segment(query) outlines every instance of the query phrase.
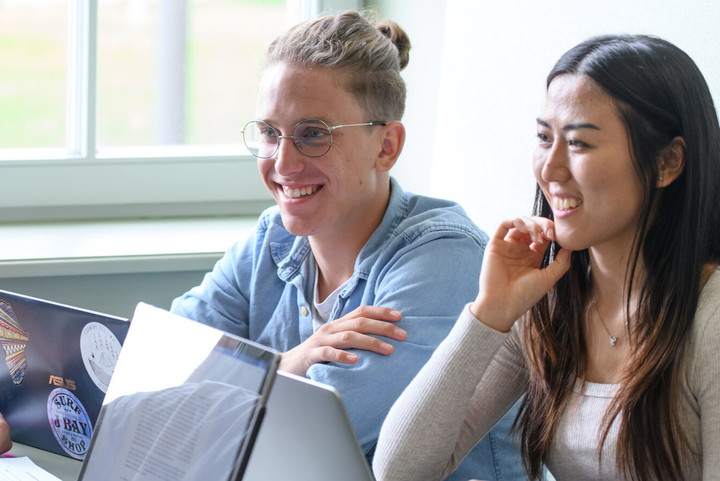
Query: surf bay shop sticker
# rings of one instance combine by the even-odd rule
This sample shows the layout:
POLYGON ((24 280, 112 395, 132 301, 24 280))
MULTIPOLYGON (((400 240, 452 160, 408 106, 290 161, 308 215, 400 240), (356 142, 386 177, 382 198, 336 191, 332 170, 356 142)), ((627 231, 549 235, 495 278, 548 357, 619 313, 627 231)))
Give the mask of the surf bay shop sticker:
POLYGON ((63 388, 57 388, 51 392, 47 403, 48 419, 55 438, 65 452, 70 456, 76 459, 83 460, 87 452, 92 434, 92 425, 85 409, 79 400, 69 391, 63 388))
POLYGON ((121 348, 121 344, 109 328, 102 324, 97 322, 90 322, 84 326, 81 333, 80 340, 80 349, 84 365, 89 375, 97 387, 106 394, 109 383, 120 353, 121 348))

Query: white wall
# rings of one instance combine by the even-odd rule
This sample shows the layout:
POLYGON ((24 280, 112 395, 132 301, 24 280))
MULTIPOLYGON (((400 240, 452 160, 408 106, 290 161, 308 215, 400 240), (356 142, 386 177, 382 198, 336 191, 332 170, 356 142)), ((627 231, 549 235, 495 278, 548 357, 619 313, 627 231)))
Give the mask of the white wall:
POLYGON ((407 137, 403 153, 393 170, 393 175, 399 179, 406 190, 428 195, 432 193, 432 179, 431 172, 433 163, 434 135, 438 110, 441 73, 440 68, 443 54, 446 0, 415 0, 411 1, 381 0, 373 3, 383 18, 395 20, 408 34, 411 42, 410 61, 403 73, 408 89, 408 94, 403 122, 406 127, 407 137))
POLYGON ((707 78, 717 103, 720 99, 720 3, 715 0, 610 0, 603 1, 553 0, 542 2, 531 0, 464 0, 397 2, 376 2, 383 15, 395 20, 408 31, 413 44, 410 65, 404 74, 409 89, 407 115, 408 139, 405 151, 394 173, 408 190, 459 201, 482 228, 492 233, 501 219, 530 213, 535 185, 531 170, 531 157, 535 142, 535 121, 544 100, 545 77, 561 54, 589 36, 605 33, 640 33, 656 35, 676 43, 693 57, 707 78), (434 120, 434 130, 426 127, 434 120))

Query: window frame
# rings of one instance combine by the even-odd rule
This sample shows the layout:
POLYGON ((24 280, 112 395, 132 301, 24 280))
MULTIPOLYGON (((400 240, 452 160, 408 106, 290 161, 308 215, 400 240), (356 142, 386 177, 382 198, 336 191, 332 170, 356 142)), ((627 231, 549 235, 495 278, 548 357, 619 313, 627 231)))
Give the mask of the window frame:
MULTIPOLYGON (((257 174, 256 160, 241 145, 116 148, 97 153, 96 144, 96 94, 98 19, 98 0, 70 0, 68 81, 67 136, 66 149, 0 149, 0 176, 4 185, 0 192, 0 222, 37 221, 73 219, 166 216, 256 214, 273 202, 257 174)), ((293 0, 299 19, 315 17, 319 12, 362 7, 362 2, 355 0, 293 0)))

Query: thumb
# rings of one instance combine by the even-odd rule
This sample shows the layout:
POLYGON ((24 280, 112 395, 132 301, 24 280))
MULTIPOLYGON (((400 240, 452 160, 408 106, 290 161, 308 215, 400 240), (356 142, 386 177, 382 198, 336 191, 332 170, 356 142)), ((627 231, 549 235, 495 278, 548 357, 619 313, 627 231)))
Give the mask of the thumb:
POLYGON ((545 269, 548 283, 548 287, 555 285, 559 280, 569 269, 571 265, 571 257, 572 251, 565 249, 561 249, 556 255, 554 260, 545 269))

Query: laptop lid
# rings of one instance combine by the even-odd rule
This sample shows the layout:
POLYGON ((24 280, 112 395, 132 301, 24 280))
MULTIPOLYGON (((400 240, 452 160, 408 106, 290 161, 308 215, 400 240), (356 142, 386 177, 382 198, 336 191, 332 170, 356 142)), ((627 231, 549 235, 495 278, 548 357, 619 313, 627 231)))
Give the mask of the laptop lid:
POLYGON ((99 479, 110 481, 141 479, 145 481, 173 481, 206 479, 216 481, 233 481, 241 479, 265 408, 265 402, 273 382, 280 355, 271 349, 200 323, 183 318, 158 308, 141 303, 137 307, 111 381, 92 440, 90 449, 81 469, 79 480, 93 481, 99 479))
POLYGON ((0 366, 0 411, 7 420, 13 441, 81 460, 85 457, 99 412, 128 327, 126 319, 0 290, 0 342, 3 348, 5 366, 0 366))
POLYGON ((287 373, 279 371, 269 398, 265 418, 261 427, 243 481, 263 481, 279 479, 291 479, 295 481, 372 481, 374 477, 360 446, 343 403, 338 393, 333 387, 287 373))

